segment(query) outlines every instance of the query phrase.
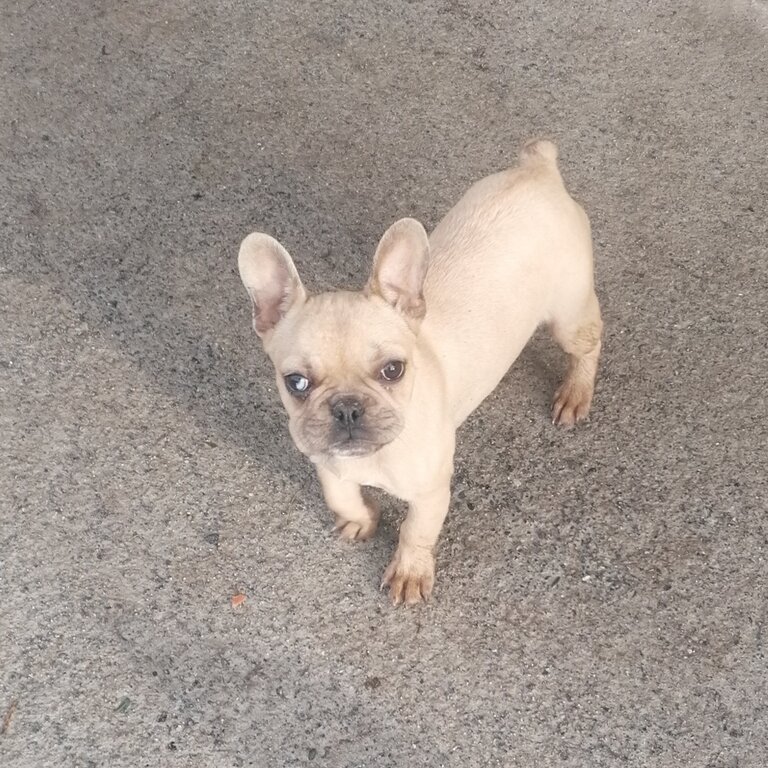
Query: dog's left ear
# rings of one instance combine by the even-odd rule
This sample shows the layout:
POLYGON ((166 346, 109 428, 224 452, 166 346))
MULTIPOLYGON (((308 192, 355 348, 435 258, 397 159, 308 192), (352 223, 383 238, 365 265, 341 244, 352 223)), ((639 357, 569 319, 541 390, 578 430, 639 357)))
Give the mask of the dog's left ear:
POLYGON ((409 318, 413 320, 420 320, 427 311, 423 295, 423 286, 429 264, 429 241, 423 226, 417 220, 410 218, 403 218, 394 223, 384 234, 375 252, 372 272, 366 287, 366 293, 378 295, 409 318))

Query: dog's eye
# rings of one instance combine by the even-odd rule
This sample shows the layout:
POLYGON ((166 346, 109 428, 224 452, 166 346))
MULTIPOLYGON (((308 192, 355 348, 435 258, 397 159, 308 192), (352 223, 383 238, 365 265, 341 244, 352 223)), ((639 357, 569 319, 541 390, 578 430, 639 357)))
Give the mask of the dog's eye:
POLYGON ((381 369, 380 374, 383 379, 389 382, 393 382, 398 380, 403 376, 405 368, 405 364, 401 361, 394 360, 389 362, 381 369))
POLYGON ((294 373, 285 376, 284 379, 285 384, 289 392, 294 395, 303 395, 307 394, 311 386, 309 379, 301 374, 294 373))

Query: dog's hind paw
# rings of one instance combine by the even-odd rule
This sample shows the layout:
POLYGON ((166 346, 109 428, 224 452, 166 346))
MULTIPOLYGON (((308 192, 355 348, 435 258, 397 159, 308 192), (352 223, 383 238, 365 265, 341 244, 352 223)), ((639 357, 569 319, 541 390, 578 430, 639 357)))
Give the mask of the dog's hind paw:
POLYGON ((586 418, 589 412, 593 395, 593 386, 582 381, 574 381, 569 377, 559 388, 555 395, 552 408, 552 423, 559 426, 572 426, 586 418))

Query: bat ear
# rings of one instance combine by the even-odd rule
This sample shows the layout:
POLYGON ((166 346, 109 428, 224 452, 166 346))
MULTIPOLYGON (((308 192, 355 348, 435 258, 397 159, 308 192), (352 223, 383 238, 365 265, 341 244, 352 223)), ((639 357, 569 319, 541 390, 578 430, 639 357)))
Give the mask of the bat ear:
POLYGON ((410 319, 419 320, 424 316, 426 309, 423 293, 423 287, 429 263, 429 244, 428 237, 421 223, 411 218, 405 218, 397 221, 386 231, 378 245, 374 256, 373 269, 366 288, 368 293, 378 295, 410 319))
POLYGON ((283 246, 271 236, 261 233, 252 233, 243 240, 239 250, 238 263, 241 279, 251 299, 253 307, 253 325, 257 334, 262 338, 274 328, 292 307, 306 300, 306 293, 291 257, 283 246))

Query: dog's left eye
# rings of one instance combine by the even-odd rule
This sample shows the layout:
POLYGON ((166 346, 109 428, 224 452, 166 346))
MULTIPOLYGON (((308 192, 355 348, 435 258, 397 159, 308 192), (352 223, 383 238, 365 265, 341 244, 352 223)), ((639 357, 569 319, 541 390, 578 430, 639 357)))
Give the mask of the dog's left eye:
POLYGON ((288 390, 291 394, 301 396, 307 394, 311 386, 309 379, 301 374, 293 373, 284 377, 284 381, 288 390))
POLYGON ((383 379, 389 382, 393 382, 398 380, 403 376, 405 368, 405 364, 401 361, 394 360, 389 362, 381 369, 380 374, 383 379))

